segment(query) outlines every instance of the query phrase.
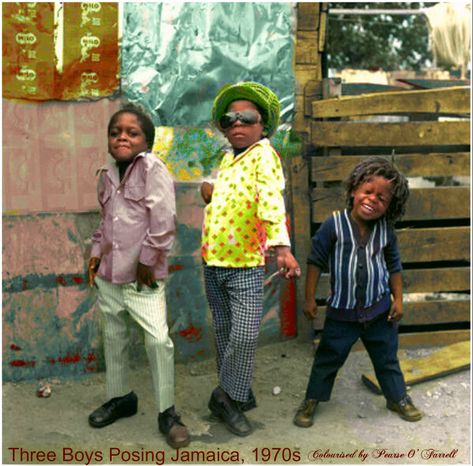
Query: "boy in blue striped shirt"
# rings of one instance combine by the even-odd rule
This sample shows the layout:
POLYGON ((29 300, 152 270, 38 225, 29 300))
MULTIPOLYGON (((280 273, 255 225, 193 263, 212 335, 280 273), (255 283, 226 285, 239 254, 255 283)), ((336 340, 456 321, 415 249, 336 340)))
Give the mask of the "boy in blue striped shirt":
POLYGON ((316 290, 322 270, 330 270, 331 293, 327 301, 326 319, 320 343, 316 352, 305 397, 294 418, 294 423, 300 427, 312 427, 317 402, 329 400, 337 372, 343 365, 354 343, 360 338, 368 352, 387 403, 387 408, 398 413, 406 421, 419 421, 423 416, 406 393, 406 387, 397 356, 398 340, 397 323, 403 316, 401 264, 393 223, 404 214, 409 192, 407 180, 390 162, 380 157, 370 157, 357 165, 347 180, 346 193, 347 209, 335 212, 321 226, 313 238, 311 251, 308 260, 305 294, 304 313, 311 320, 317 315, 316 290))

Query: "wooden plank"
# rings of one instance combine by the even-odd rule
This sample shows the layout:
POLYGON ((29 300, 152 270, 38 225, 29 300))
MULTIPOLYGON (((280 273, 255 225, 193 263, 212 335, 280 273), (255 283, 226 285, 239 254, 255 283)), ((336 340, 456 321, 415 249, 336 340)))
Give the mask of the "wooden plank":
POLYGON ((399 79, 401 78, 395 80, 397 81, 412 86, 417 89, 432 89, 449 87, 470 86, 470 80, 452 79, 445 80, 439 79, 399 79))
MULTIPOLYGON (((400 366, 403 373, 406 385, 412 386, 412 385, 441 377, 470 368, 470 341, 462 341, 445 346, 426 357, 416 358, 399 357, 400 366)), ((362 382, 369 388, 378 394, 382 394, 381 388, 373 371, 362 374, 362 382)))
MULTIPOLYGON (((433 347, 449 345, 460 342, 470 340, 470 330, 452 330, 448 331, 425 332, 409 333, 399 334, 399 348, 401 349, 425 347, 433 347)), ((365 349, 360 339, 352 348, 353 351, 360 351, 365 349)), ((313 341, 314 345, 317 345, 320 340, 320 336, 313 341)))
POLYGON ((367 83, 343 83, 342 88, 342 96, 351 96, 374 93, 383 92, 401 91, 403 89, 398 86, 385 85, 366 82, 367 83))
POLYGON ((337 147, 341 146, 352 147, 367 147, 372 146, 376 147, 389 146, 429 146, 470 145, 470 121, 461 121, 421 122, 387 123, 331 122, 313 121, 311 125, 311 142, 316 146, 337 147))
MULTIPOLYGON (((306 261, 301 259, 309 255, 310 242, 306 240, 310 237, 310 203, 309 199, 310 195, 308 184, 308 166, 307 161, 301 155, 291 158, 288 172, 288 183, 291 190, 292 208, 292 235, 294 239, 294 252, 299 261, 303 278, 306 273, 306 261)), ((302 311, 304 299, 304 287, 302 281, 298 281, 296 288, 296 300, 298 312, 297 321, 298 334, 302 336, 307 335, 310 325, 308 321, 304 318, 302 311)))
POLYGON ((304 91, 304 115, 310 117, 312 109, 312 100, 318 100, 322 98, 322 81, 313 81, 308 81, 305 86, 304 91))
POLYGON ((295 54, 295 63, 300 64, 315 64, 319 63, 320 59, 318 48, 318 31, 297 31, 296 35, 295 54))
POLYGON ((469 261, 470 257, 470 227, 443 227, 441 228, 416 228, 402 229, 397 231, 397 235, 399 243, 400 252, 403 262, 426 262, 449 261, 469 261))
POLYGON ((329 99, 314 102, 312 108, 313 118, 328 118, 367 115, 403 115, 411 113, 433 113, 439 115, 470 114, 470 87, 452 87, 443 89, 427 90, 416 90, 412 91, 402 90, 353 96, 346 96, 335 99, 329 99))
MULTIPOLYGON (((403 220, 427 220, 450 219, 468 219, 470 216, 469 199, 470 201, 470 188, 467 186, 445 186, 447 187, 425 188, 410 189, 410 195, 403 220)), ((344 187, 335 186, 331 188, 315 188, 312 192, 312 221, 315 223, 321 223, 336 210, 342 209, 345 204, 344 187)))
POLYGON ((322 71, 320 63, 314 64, 297 64, 297 62, 294 66, 294 70, 296 79, 295 95, 303 95, 305 86, 308 81, 317 80, 322 80, 322 71))
MULTIPOLYGON (((426 293, 439 292, 468 291, 470 288, 470 267, 457 267, 455 268, 431 268, 407 270, 403 270, 402 274, 403 284, 403 293, 426 293)), ((328 274, 322 274, 316 294, 317 299, 324 299, 329 295, 330 289, 330 279, 328 274)))
MULTIPOLYGON (((399 348, 403 349, 406 348, 410 348, 447 345, 463 341, 470 340, 470 330, 454 330, 450 331, 424 332, 399 334, 399 348)), ((357 342, 353 348, 355 351, 364 349, 362 342, 357 342)))
POLYGON ((302 3, 297 3, 297 31, 314 31, 318 29, 319 25, 320 3, 304 3, 300 2, 302 3))
MULTIPOLYGON (((430 301, 412 302, 404 302, 404 315, 400 323, 401 326, 412 325, 422 325, 441 324, 457 322, 470 322, 470 301, 466 300, 428 300, 430 301)), ((313 328, 318 330, 323 328, 326 312, 326 306, 318 306, 318 312, 316 317, 313 322, 313 328)))
MULTIPOLYGON (((382 157, 388 160, 393 161, 397 168, 407 177, 469 176, 470 172, 470 153, 466 152, 460 152, 456 153, 407 154, 382 157)), ((315 182, 344 180, 358 163, 364 160, 368 156, 332 156, 330 157, 313 157, 311 161, 311 181, 315 182)))
POLYGON ((319 52, 323 52, 325 48, 326 38, 326 34, 328 15, 326 10, 322 9, 320 13, 319 20, 319 29, 318 46, 318 50, 319 52))

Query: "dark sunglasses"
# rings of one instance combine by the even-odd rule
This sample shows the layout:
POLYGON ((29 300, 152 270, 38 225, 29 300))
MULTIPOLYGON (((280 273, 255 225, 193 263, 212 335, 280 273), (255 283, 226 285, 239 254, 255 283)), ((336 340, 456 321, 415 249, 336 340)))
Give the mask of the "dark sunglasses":
POLYGON ((238 120, 243 124, 248 125, 253 125, 259 122, 261 117, 259 113, 255 111, 249 110, 239 112, 229 112, 223 115, 219 120, 219 124, 222 129, 226 129, 230 127, 238 120))

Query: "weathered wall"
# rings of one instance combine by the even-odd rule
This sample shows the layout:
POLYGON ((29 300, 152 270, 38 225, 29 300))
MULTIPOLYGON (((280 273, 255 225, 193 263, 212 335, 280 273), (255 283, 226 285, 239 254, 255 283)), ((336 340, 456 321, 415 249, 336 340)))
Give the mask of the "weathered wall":
MULTIPOLYGON (((4 101, 3 138, 4 209, 3 222, 3 374, 5 381, 56 376, 75 376, 103 369, 103 363, 98 313, 95 307, 95 291, 86 286, 85 266, 90 246, 89 237, 99 221, 96 199, 95 170, 105 161, 105 128, 110 114, 117 108, 118 102, 102 100, 92 103, 67 103, 27 104, 4 101)), ((211 321, 204 293, 199 252, 203 205, 199 192, 200 181, 176 181, 178 220, 177 240, 170 257, 170 274, 167 287, 169 326, 176 348, 176 359, 181 361, 210 356, 213 352, 211 321)), ((155 147, 177 178, 185 178, 188 171, 197 170, 199 174, 210 173, 213 165, 210 159, 220 145, 211 132, 203 129, 161 129, 155 147)), ((262 326, 262 339, 279 338, 282 325, 292 325, 280 321, 280 301, 283 308, 291 308, 293 289, 281 289, 277 281, 265 287, 265 313, 262 326)), ((142 334, 133 326, 131 357, 135 363, 145 359, 141 342, 142 334)), ((275 264, 267 264, 270 270, 275 264)))
MULTIPOLYGON (((211 322, 203 288, 199 251, 203 206, 198 190, 201 180, 213 176, 224 139, 207 126, 211 104, 217 89, 224 84, 241 80, 254 80, 272 86, 282 101, 282 121, 289 127, 294 109, 294 89, 293 57, 295 9, 293 4, 234 3, 198 4, 125 4, 121 9, 115 4, 87 3, 63 4, 63 24, 55 27, 63 33, 62 71, 51 56, 54 43, 53 4, 19 4, 3 9, 5 56, 4 90, 3 117, 3 373, 6 380, 55 376, 75 376, 104 368, 94 291, 86 286, 85 266, 90 245, 87 241, 98 222, 95 172, 105 161, 107 151, 105 129, 112 114, 124 98, 141 104, 150 112, 158 130, 153 152, 164 160, 176 180, 178 219, 178 237, 170 258, 170 273, 167 290, 169 328, 175 343, 177 361, 209 356, 213 350, 211 322), (119 45, 121 58, 119 74, 107 62, 115 63, 119 45), (122 41, 118 41, 116 16, 122 16, 122 41), (22 66, 29 66, 30 75, 25 75, 22 66), (72 101, 45 101, 54 98, 72 101), (32 78, 28 85, 19 81, 32 78)), ((265 287, 265 305, 261 336, 268 341, 279 335, 295 335, 294 308, 295 285, 275 281, 265 287)), ((285 159, 299 147, 289 140, 287 131, 280 131, 272 141, 285 159)), ((140 332, 134 326, 131 356, 136 363, 144 357, 140 332)), ((274 264, 268 264, 268 275, 273 271, 274 264)))

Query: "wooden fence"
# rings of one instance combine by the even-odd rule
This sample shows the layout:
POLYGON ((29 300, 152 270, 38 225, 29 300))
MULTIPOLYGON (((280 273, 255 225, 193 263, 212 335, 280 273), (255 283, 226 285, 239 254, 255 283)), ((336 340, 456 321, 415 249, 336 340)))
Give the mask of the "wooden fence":
MULTIPOLYGON (((470 171, 470 89, 466 87, 450 87, 445 89, 385 92, 346 97, 336 97, 314 101, 305 107, 311 110, 309 151, 310 155, 310 179, 312 234, 333 211, 344 207, 343 181, 358 162, 369 155, 380 155, 389 158, 410 179, 411 191, 405 216, 396 226, 404 272, 405 314, 400 327, 401 345, 432 344, 445 344, 469 338, 470 306, 469 296, 470 288, 470 196, 469 179, 470 171), (430 180, 432 186, 426 186, 425 179, 430 180)), ((317 297, 321 303, 319 315, 314 324, 316 329, 322 328, 325 312, 322 304, 329 291, 329 277, 323 274, 317 297)))

